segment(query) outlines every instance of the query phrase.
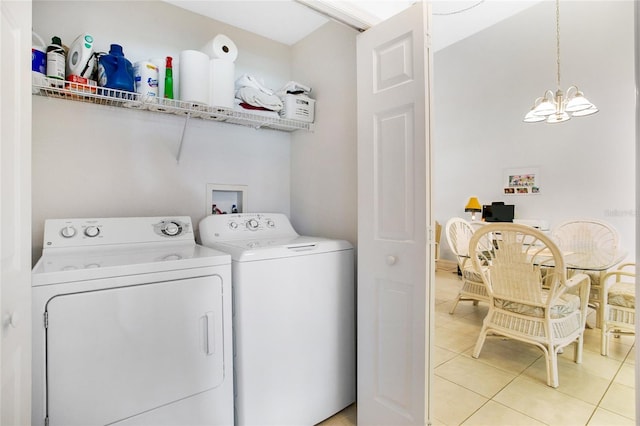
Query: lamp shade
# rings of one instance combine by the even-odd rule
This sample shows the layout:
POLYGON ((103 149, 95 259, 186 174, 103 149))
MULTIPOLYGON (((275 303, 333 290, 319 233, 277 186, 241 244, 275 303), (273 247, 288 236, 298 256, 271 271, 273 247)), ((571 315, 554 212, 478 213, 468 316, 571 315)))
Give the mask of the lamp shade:
POLYGON ((599 111, 596 107, 592 105, 592 106, 586 109, 584 109, 580 111, 575 112, 571 115, 578 117, 590 115, 595 113, 599 111))
POLYGON ((584 110, 595 106, 590 101, 585 98, 582 92, 578 91, 568 102, 566 106, 565 111, 573 113, 584 110))
POLYGON ((533 114, 541 116, 548 116, 556 112, 556 107, 552 100, 546 98, 533 109, 533 114))
POLYGON ((477 197, 471 197, 465 207, 465 212, 480 212, 482 211, 482 207, 477 197))
POLYGON ((533 110, 531 110, 525 115, 524 122, 536 122, 543 121, 547 118, 546 117, 541 115, 536 115, 533 110))

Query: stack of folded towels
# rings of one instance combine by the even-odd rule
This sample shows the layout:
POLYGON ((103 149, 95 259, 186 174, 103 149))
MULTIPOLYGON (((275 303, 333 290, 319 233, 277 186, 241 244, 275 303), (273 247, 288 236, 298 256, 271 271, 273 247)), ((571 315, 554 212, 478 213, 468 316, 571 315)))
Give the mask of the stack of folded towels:
POLYGON ((283 109, 283 103, 279 96, 259 82, 256 78, 247 74, 245 74, 236 80, 235 85, 236 92, 235 96, 237 102, 241 108, 254 111, 270 111, 276 113, 283 109))
POLYGON ((290 80, 279 91, 275 92, 265 86, 252 75, 244 74, 235 81, 235 100, 237 105, 242 109, 266 115, 272 114, 278 117, 278 112, 282 111, 284 107, 283 100, 286 95, 308 95, 312 88, 290 80))

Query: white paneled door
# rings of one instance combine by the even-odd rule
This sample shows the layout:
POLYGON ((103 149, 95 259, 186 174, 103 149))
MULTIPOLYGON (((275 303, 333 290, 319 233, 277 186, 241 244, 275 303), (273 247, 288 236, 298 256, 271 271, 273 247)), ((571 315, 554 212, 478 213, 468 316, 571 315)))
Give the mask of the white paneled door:
POLYGON ((30 155, 31 149, 31 76, 30 67, 31 31, 31 1, 0 1, 0 210, 0 377, 1 381, 0 396, 0 425, 30 425, 31 359, 31 313, 30 309, 31 243, 30 231, 31 227, 30 155))
POLYGON ((427 2, 418 2, 409 9, 359 35, 357 44, 358 82, 358 402, 358 423, 364 425, 426 425, 431 417, 430 402, 432 330, 432 302, 434 271, 431 209, 430 154, 430 52, 428 44, 429 11, 427 2))

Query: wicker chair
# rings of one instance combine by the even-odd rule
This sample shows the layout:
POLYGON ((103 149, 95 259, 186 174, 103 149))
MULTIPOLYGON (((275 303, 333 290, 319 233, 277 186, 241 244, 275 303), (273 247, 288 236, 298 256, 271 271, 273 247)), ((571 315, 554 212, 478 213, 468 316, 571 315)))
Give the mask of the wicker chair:
POLYGON ((547 385, 558 388, 557 354, 566 346, 575 343, 574 359, 577 364, 582 362, 583 336, 586 321, 589 290, 589 277, 584 274, 576 274, 568 280, 563 256, 557 246, 544 234, 529 226, 507 223, 498 223, 485 226, 475 232, 470 242, 471 257, 485 284, 490 296, 489 310, 474 349, 473 357, 478 359, 488 333, 492 333, 535 345, 545 353, 547 367, 547 385), (541 268, 548 268, 543 279, 541 268))
POLYGON ((602 285, 602 306, 601 331, 602 335, 601 344, 601 355, 608 355, 609 338, 611 334, 617 335, 622 334, 635 334, 635 297, 636 267, 635 263, 626 263, 620 265, 617 270, 608 272, 603 276, 602 285))
MULTIPOLYGON (((573 219, 561 223, 552 230, 552 238, 563 253, 573 253, 572 256, 592 258, 598 262, 607 263, 607 258, 615 254, 619 248, 619 235, 616 229, 602 221, 594 219, 573 219)), ((569 276, 575 273, 584 273, 590 276, 591 282, 590 299, 589 303, 596 311, 596 326, 600 327, 601 314, 600 310, 601 296, 601 281, 607 270, 597 271, 587 271, 573 268, 569 272, 569 276)))
POLYGON ((479 301, 489 302, 489 296, 485 286, 480 275, 475 271, 469 255, 469 242, 474 232, 474 228, 463 218, 453 217, 445 224, 445 233, 448 244, 450 248, 457 258, 458 266, 461 272, 463 285, 450 311, 450 315, 454 313, 459 301, 473 301, 474 305, 477 305, 479 301))

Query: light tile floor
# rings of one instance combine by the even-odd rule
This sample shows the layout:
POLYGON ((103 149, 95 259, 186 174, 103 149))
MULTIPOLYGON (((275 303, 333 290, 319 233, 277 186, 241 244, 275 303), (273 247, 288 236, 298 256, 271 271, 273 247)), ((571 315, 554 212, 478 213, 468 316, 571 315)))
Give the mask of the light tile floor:
MULTIPOLYGON (((624 336, 611 340, 608 358, 600 355, 600 330, 594 328, 585 330, 583 361, 581 365, 573 362, 573 346, 568 347, 559 358, 559 387, 554 389, 546 385, 546 369, 543 353, 534 346, 494 336, 488 338, 478 359, 472 358, 471 354, 487 308, 486 303, 475 306, 470 302, 460 302, 453 316, 448 313, 461 285, 456 273, 440 271, 436 273, 434 376, 433 415, 434 425, 602 425, 635 425, 635 340, 633 336, 624 336)), ((357 424, 355 404, 320 424, 323 426, 351 426, 357 424)), ((589 324, 594 324, 593 313, 589 318, 589 324)))

